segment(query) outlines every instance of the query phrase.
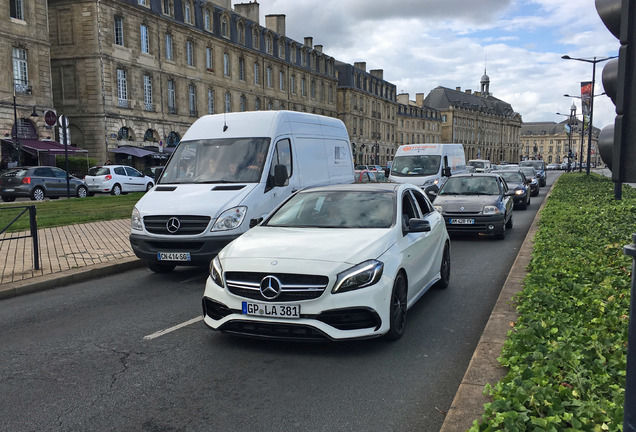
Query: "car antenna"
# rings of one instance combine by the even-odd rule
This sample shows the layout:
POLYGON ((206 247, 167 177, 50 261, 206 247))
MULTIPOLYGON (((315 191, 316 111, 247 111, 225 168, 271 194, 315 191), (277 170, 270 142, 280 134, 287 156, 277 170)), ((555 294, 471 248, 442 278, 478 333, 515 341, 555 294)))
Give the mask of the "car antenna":
POLYGON ((228 128, 226 121, 226 114, 224 111, 224 121, 223 132, 225 132, 228 128))

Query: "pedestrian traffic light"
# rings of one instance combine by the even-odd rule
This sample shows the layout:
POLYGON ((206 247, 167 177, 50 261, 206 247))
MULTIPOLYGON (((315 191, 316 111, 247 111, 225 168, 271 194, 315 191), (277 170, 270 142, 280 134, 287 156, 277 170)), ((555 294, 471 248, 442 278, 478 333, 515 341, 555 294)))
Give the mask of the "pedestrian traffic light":
POLYGON ((620 40, 619 59, 608 62, 604 68, 602 80, 605 92, 609 95, 616 107, 616 116, 614 125, 604 128, 599 137, 598 144, 602 160, 610 167, 612 174, 612 180, 617 183, 626 182, 636 182, 636 81, 635 77, 636 49, 636 0, 595 0, 595 5, 598 13, 603 22, 613 35, 620 40))

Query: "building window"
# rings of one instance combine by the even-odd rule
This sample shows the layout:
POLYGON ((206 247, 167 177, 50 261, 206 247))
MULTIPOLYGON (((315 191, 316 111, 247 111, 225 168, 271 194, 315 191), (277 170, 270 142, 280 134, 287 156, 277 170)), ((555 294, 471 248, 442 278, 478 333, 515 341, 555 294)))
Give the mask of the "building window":
POLYGON ((290 47, 290 62, 293 64, 297 63, 296 62, 296 45, 294 44, 293 43, 290 47))
POLYGON ((255 28, 253 32, 252 43, 252 48, 257 49, 259 49, 259 32, 257 28, 255 28))
POLYGON ((184 2, 184 19, 185 23, 192 24, 192 10, 191 5, 189 1, 184 2))
POLYGON ((167 81, 168 103, 168 110, 170 114, 177 114, 176 104, 176 100, 175 81, 173 80, 169 80, 167 81))
POLYGON ((310 94, 311 98, 315 98, 316 96, 316 84, 314 80, 312 80, 310 84, 310 94))
POLYGON ((207 9, 205 9, 204 14, 204 26, 205 30, 210 31, 211 31, 211 18, 210 11, 207 9))
POLYGON ((171 16, 172 14, 172 10, 171 1, 173 0, 163 0, 163 14, 171 16))
POLYGON ((231 97, 229 92, 226 92, 225 95, 225 112, 231 112, 231 97))
POLYGON ((266 79, 267 87, 272 87, 272 68, 268 66, 266 72, 266 79))
POLYGON ((146 111, 154 111, 153 99, 152 90, 152 78, 148 75, 144 75, 143 79, 144 81, 144 102, 146 111))
POLYGON ((173 38, 171 34, 167 33, 166 32, 165 39, 165 52, 166 60, 172 61, 174 59, 173 56, 173 38))
POLYGON ((116 16, 114 19, 114 40, 115 44, 120 46, 124 46, 123 20, 124 19, 120 16, 116 16))
POLYGON ((295 75, 292 75, 290 79, 290 89, 292 93, 292 94, 296 94, 296 82, 295 75))
POLYGON ((286 58, 285 57, 285 44, 284 39, 280 38, 278 42, 278 57, 282 59, 286 58))
POLYGON ((127 93, 127 71, 122 69, 117 69, 117 80, 118 102, 118 106, 120 107, 129 108, 127 93))
POLYGON ((256 98, 255 103, 255 107, 254 107, 256 111, 260 110, 261 106, 260 98, 256 98))
POLYGON ((229 77, 230 75, 230 60, 228 52, 223 54, 224 68, 224 75, 229 77))
POLYGON ((18 48, 13 47, 13 62, 14 84, 14 88, 17 93, 26 93, 28 89, 28 76, 27 53, 26 49, 18 48))
POLYGON ((147 6, 147 0, 138 0, 138 4, 143 6, 147 6))
POLYGON ((247 110, 247 106, 246 99, 245 95, 241 95, 240 100, 240 111, 243 112, 247 110))
POLYGON ((254 84, 258 86, 260 81, 259 80, 259 64, 255 62, 254 65, 254 84))
POLYGON ((210 89, 208 89, 208 114, 214 114, 214 90, 210 89))
POLYGON ((206 47, 206 66, 207 70, 212 72, 214 71, 213 58, 213 49, 210 47, 206 47))
POLYGON ((267 35, 265 39, 265 45, 266 53, 268 54, 272 54, 272 37, 271 35, 267 35))
POLYGON ((285 75, 283 71, 280 71, 279 74, 279 88, 280 90, 284 90, 285 88, 285 75))
POLYGON ((194 66, 194 51, 193 42, 191 41, 187 41, 186 44, 186 57, 187 65, 192 66, 194 66))
POLYGON ((140 27, 141 47, 141 52, 145 53, 149 53, 149 37, 148 28, 146 25, 142 24, 140 27))
POLYGON ((228 38, 229 36, 229 32, 228 21, 227 16, 224 15, 221 19, 221 33, 222 37, 228 38))
POLYGON ((243 22, 239 22, 237 26, 237 33, 238 43, 242 45, 245 45, 245 27, 243 22))
POLYGON ((305 50, 301 49, 301 53, 300 51, 301 57, 301 66, 305 66, 306 64, 306 54, 305 50))
POLYGON ((195 117, 197 116, 196 101, 196 89, 194 85, 190 83, 188 92, 189 96, 189 110, 190 116, 194 116, 195 117))
POLYGON ((10 0, 10 17, 16 19, 20 20, 24 20, 23 0, 10 0))
POLYGON ((239 58, 239 78, 241 81, 245 81, 245 63, 244 58, 239 58))

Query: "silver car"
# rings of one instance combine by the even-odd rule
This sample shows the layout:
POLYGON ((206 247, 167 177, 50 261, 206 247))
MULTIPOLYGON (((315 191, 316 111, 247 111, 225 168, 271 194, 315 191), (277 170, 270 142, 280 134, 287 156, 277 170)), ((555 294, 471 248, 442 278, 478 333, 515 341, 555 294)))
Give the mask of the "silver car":
POLYGON ((86 186, 82 180, 69 175, 68 185, 70 189, 67 191, 67 172, 57 167, 49 166, 36 166, 34 167, 18 167, 9 169, 0 175, 0 194, 3 202, 13 202, 18 197, 29 197, 33 200, 40 201, 46 197, 57 198, 68 195, 82 198, 87 196, 88 190, 86 186))
POLYGON ((119 165, 105 165, 99 166, 91 167, 85 177, 85 182, 88 188, 90 196, 96 193, 109 193, 113 195, 120 195, 123 193, 143 191, 149 191, 154 185, 154 179, 129 166, 119 165))

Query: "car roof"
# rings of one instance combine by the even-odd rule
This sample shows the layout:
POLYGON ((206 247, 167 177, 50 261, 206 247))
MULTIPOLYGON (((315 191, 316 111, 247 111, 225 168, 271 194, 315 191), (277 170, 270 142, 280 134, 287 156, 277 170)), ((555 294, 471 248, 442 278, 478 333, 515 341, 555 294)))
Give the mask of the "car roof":
POLYGON ((357 191, 368 192, 390 192, 395 193, 401 186, 417 188, 416 186, 405 183, 352 183, 348 184, 341 184, 322 186, 304 189, 299 193, 313 191, 334 191, 353 192, 357 191))
POLYGON ((462 177, 460 178, 473 177, 481 177, 479 178, 486 177, 486 178, 493 177, 498 177, 498 173, 479 173, 475 172, 475 173, 455 174, 451 176, 451 178, 462 177))

